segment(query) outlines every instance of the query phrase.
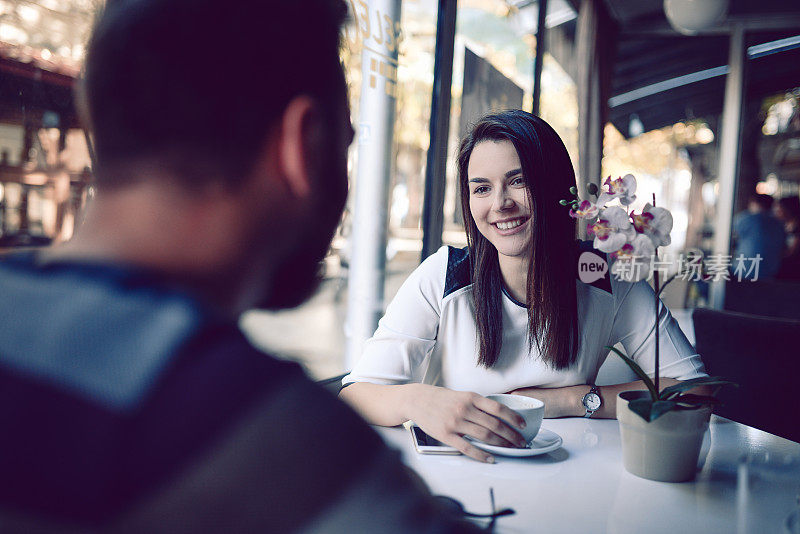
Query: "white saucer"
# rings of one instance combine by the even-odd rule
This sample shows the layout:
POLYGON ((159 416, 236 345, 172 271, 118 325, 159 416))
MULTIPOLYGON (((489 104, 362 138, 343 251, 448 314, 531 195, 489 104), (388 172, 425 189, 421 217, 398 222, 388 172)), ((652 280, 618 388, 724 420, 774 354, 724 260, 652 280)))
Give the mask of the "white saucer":
POLYGON ((547 453, 560 448, 563 443, 563 439, 556 433, 547 429, 541 428, 535 438, 529 444, 528 448, 521 448, 494 446, 473 439, 468 436, 465 437, 475 446, 486 451, 499 455, 517 457, 522 457, 533 456, 547 453))

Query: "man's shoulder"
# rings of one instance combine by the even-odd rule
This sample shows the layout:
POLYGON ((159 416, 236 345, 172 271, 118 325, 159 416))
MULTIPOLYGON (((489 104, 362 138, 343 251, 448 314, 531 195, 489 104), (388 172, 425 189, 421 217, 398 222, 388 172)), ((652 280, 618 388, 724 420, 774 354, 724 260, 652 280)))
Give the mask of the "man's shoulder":
POLYGON ((149 392, 182 349, 208 320, 208 314, 188 294, 163 288, 154 278, 120 266, 38 263, 32 256, 8 258, 0 266, 0 291, 5 297, 0 303, 0 321, 15 325, 0 332, 0 365, 32 379, 44 382, 115 410, 131 411, 149 392))
POLYGON ((215 314, 186 292, 168 284, 151 274, 118 266, 61 264, 40 266, 29 258, 17 257, 0 263, 0 321, 13 327, 0 330, 0 370, 10 370, 23 379, 38 382, 114 412, 133 413, 170 379, 189 373, 196 378, 203 375, 223 379, 233 373, 250 373, 251 378, 299 372, 298 366, 263 355, 252 346, 233 322, 215 314))
POLYGON ((0 320, 9 327, 0 330, 0 391, 5 392, 0 417, 7 422, 6 438, 0 445, 0 468, 14 494, 0 493, 0 502, 7 508, 76 521, 102 521, 161 485, 223 437, 257 403, 281 391, 303 390, 310 385, 298 365, 281 361, 255 351, 235 325, 216 320, 186 296, 109 269, 43 268, 15 259, 0 266, 0 320))

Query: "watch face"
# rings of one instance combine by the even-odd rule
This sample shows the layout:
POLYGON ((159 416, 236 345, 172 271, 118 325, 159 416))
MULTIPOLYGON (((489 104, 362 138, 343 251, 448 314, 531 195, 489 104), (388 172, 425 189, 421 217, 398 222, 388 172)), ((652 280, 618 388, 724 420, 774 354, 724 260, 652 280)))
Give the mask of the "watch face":
POLYGON ((594 393, 589 393, 584 397, 583 402, 584 406, 589 410, 594 411, 600 408, 601 404, 601 400, 598 394, 594 393))

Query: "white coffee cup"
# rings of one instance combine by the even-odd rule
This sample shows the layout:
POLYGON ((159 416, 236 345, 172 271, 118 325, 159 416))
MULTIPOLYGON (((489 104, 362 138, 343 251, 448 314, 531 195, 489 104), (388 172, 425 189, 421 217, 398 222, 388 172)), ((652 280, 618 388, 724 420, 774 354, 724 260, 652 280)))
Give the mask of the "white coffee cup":
POLYGON ((538 433, 542 423, 544 412, 544 403, 540 400, 525 396, 510 394, 492 394, 485 396, 488 398, 504 405, 516 412, 522 417, 526 424, 525 428, 522 429, 518 428, 509 421, 507 423, 518 431, 529 444, 538 433))

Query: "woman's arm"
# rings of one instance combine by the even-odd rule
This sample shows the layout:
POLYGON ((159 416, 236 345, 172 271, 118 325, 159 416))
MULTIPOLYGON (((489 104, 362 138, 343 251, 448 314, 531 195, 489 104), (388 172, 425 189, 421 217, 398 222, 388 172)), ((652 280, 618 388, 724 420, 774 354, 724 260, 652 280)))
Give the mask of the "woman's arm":
POLYGON ((410 419, 408 412, 408 404, 413 395, 414 384, 396 385, 382 385, 365 382, 356 382, 350 384, 339 392, 339 397, 346 402, 368 422, 372 424, 389 427, 399 425, 410 419))
MULTIPOLYGON (((655 367, 655 336, 654 291, 646 282, 630 283, 612 282, 619 304, 615 305, 613 326, 607 344, 612 346, 619 342, 624 346, 626 352, 652 377, 655 367)), ((659 316, 660 384, 661 389, 695 377, 706 376, 702 362, 665 305, 661 303, 659 316)), ((512 393, 534 397, 545 402, 545 417, 552 418, 559 417, 584 416, 586 412, 581 400, 591 389, 589 385, 576 385, 559 388, 544 388, 532 387, 516 389, 512 393)), ((631 390, 646 390, 644 383, 640 380, 626 383, 598 387, 603 402, 601 408, 593 414, 593 418, 616 418, 616 397, 621 392, 631 390)), ((711 395, 714 388, 700 386, 689 391, 694 394, 711 395)))
POLYGON ((522 417, 505 406, 475 393, 454 391, 441 387, 415 383, 400 385, 382 385, 356 381, 340 391, 340 397, 347 402, 370 423, 385 426, 395 426, 411 419, 424 430, 427 434, 477 460, 490 463, 494 461, 492 456, 470 444, 463 436, 468 435, 490 444, 507 447, 526 446, 524 439, 510 424, 522 428, 526 425, 522 417))
MULTIPOLYGON (((516 394, 537 398, 545 403, 545 418, 572 417, 583 417, 586 411, 581 399, 592 389, 589 385, 576 385, 557 388, 520 388, 509 393, 516 394)), ((627 383, 604 386, 598 386, 599 394, 602 400, 601 408, 592 414, 592 418, 616 418, 616 397, 620 392, 632 390, 646 390, 647 388, 641 380, 627 383)), ((702 395, 712 395, 712 388, 705 386, 690 389, 691 393, 702 395)), ((662 390, 669 386, 680 383, 678 379, 662 378, 659 384, 662 390)))
POLYGON ((390 304, 373 337, 365 343, 362 355, 350 374, 343 379, 344 388, 339 396, 346 401, 370 423, 391 427, 411 419, 431 436, 480 461, 492 461, 492 457, 469 443, 463 436, 467 435, 494 445, 513 446, 524 443, 519 433, 507 424, 524 424, 519 416, 504 406, 474 393, 452 391, 445 388, 422 384, 429 361, 429 356, 437 341, 440 307, 449 259, 449 249, 444 247, 420 265, 404 283, 390 304))

